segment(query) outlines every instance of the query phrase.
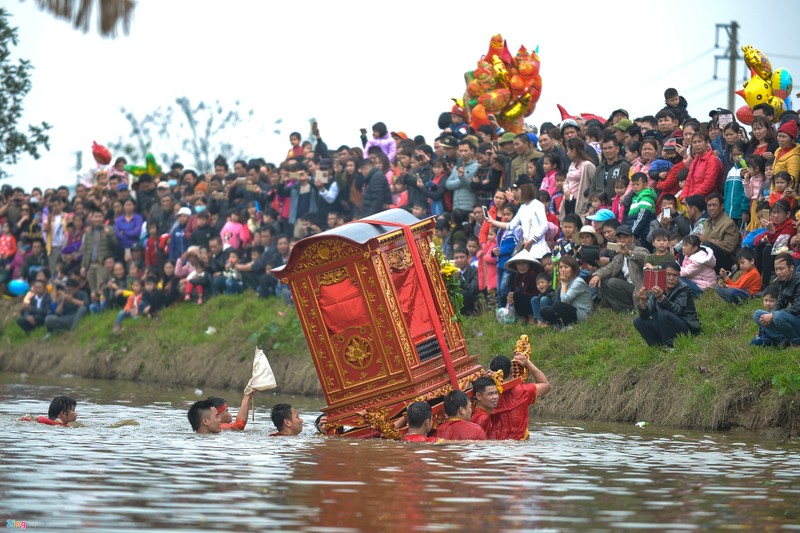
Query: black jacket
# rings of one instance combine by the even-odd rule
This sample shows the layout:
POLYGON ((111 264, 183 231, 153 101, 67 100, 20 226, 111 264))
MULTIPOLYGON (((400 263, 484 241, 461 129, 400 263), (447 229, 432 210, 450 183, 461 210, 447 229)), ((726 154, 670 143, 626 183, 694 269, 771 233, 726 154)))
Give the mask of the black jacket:
POLYGON ((662 302, 658 302, 652 295, 649 296, 646 308, 637 307, 639 315, 643 319, 648 319, 654 314, 661 310, 669 311, 686 321, 688 327, 693 334, 699 333, 701 329, 691 290, 684 282, 679 281, 675 288, 665 294, 665 298, 662 302))
POLYGON ((784 310, 795 316, 800 316, 800 272, 795 271, 793 275, 789 280, 784 282, 776 281, 780 291, 775 308, 777 310, 784 310))
POLYGON ((365 182, 362 206, 362 217, 366 217, 375 214, 384 210, 384 206, 391 204, 391 193, 388 182, 384 173, 374 167, 365 178, 365 182))

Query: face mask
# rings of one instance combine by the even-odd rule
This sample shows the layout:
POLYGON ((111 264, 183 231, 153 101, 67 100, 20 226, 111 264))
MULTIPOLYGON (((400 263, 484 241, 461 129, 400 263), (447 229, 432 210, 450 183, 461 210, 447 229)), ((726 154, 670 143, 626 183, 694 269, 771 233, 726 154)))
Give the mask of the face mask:
POLYGON ((200 206, 195 206, 195 213, 198 214, 203 212, 206 210, 206 206, 204 205, 198 205, 200 206))
POLYGON ((178 183, 177 180, 173 179, 169 179, 168 182, 169 186, 174 188, 175 187, 176 187, 178 183))

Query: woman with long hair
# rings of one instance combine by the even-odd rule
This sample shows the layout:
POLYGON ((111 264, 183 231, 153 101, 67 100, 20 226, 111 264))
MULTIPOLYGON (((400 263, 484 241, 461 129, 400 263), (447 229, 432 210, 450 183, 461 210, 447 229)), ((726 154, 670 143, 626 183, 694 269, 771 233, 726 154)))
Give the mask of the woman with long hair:
POLYGON ((564 185, 564 200, 561 205, 560 214, 562 218, 567 214, 574 212, 580 215, 584 214, 589 204, 589 199, 585 193, 590 186, 596 167, 587 151, 583 140, 574 136, 566 142, 567 156, 571 162, 564 185))
POLYGON ((558 272, 559 282, 552 305, 540 307, 540 313, 545 324, 567 326, 574 323, 585 321, 592 309, 593 302, 591 292, 587 284, 580 276, 580 266, 575 258, 570 255, 563 255, 558 262, 558 272))

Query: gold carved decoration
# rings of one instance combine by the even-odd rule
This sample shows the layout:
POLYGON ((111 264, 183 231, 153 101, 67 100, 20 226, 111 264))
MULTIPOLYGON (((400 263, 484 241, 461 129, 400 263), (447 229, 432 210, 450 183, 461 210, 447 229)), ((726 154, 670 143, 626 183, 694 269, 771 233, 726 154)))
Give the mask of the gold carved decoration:
MULTIPOLYGON (((531 353, 531 347, 529 337, 523 333, 515 345, 514 353, 523 353, 530 361, 531 353)), ((528 379, 528 372, 527 368, 513 361, 512 366, 512 377, 515 378, 519 377, 524 382, 528 379)))
POLYGON ((368 408, 361 416, 365 423, 371 427, 377 430, 385 437, 390 439, 399 440, 402 438, 402 434, 388 419, 388 413, 387 409, 379 407, 368 408))
POLYGON ((349 277, 348 271, 346 267, 342 267, 326 272, 317 275, 317 280, 320 285, 332 285, 341 282, 349 277))
MULTIPOLYGON (((372 348, 369 342, 365 339, 358 337, 352 337, 348 343, 344 352, 344 359, 349 365, 355 369, 360 370, 367 368, 372 361, 373 355, 372 348)), ((362 379, 367 376, 363 375, 362 379)))
POLYGON ((307 246, 303 251, 298 261, 295 271, 309 269, 324 264, 358 253, 359 249, 339 240, 329 239, 315 242, 307 246))
POLYGON ((387 254, 387 262, 391 268, 400 271, 405 271, 413 265, 413 259, 407 247, 403 248, 397 249, 387 254))

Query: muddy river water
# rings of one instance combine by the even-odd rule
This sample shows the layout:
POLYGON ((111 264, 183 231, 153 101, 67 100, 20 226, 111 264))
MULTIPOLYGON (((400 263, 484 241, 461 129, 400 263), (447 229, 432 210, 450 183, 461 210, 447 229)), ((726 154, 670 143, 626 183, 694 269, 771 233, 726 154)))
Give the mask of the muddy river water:
POLYGON ((201 395, 223 395, 235 410, 241 395, 230 391, 167 390, 134 383, 0 374, 0 516, 9 528, 76 531, 191 530, 347 532, 354 531, 697 531, 704 530, 800 531, 800 446, 796 443, 777 443, 744 433, 700 433, 659 427, 656 420, 649 427, 550 420, 531 420, 531 441, 422 445, 406 445, 390 441, 355 441, 315 436, 312 425, 323 399, 259 394, 255 419, 244 431, 205 436, 193 435, 185 415, 187 406, 201 395), (78 418, 86 427, 64 429, 17 421, 22 414, 45 414, 51 398, 62 393, 78 399, 78 418), (270 438, 269 405, 285 400, 299 408, 306 427, 298 438, 270 438), (110 428, 113 422, 135 418, 141 425, 110 428))

